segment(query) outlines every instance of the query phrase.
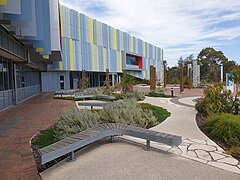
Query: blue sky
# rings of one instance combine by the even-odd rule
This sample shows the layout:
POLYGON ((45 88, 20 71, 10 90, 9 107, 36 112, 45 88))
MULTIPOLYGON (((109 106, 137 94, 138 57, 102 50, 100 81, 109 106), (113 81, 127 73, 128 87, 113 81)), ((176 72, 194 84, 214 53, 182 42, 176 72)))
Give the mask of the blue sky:
POLYGON ((60 0, 60 3, 74 9, 86 14, 100 21, 108 24, 123 31, 127 32, 135 36, 160 47, 164 49, 164 57, 170 66, 176 65, 180 55, 184 58, 192 53, 196 57, 201 50, 206 47, 212 47, 223 52, 230 60, 234 60, 240 65, 240 1, 236 0, 203 0, 199 1, 195 0, 120 0, 60 0))

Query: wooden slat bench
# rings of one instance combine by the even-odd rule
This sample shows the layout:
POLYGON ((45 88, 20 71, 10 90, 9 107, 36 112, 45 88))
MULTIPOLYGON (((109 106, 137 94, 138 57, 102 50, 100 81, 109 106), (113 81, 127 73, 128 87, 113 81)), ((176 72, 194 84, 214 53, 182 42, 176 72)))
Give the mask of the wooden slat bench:
POLYGON ((78 106, 90 106, 92 111, 93 109, 94 105, 96 107, 103 107, 103 106, 111 104, 113 102, 91 102, 85 101, 83 102, 78 102, 78 106))
POLYGON ((111 140, 113 140, 114 136, 128 135, 134 137, 140 138, 146 140, 146 150, 150 150, 150 141, 160 142, 172 146, 177 146, 182 143, 182 138, 179 136, 163 133, 131 125, 116 123, 106 123, 104 124, 100 124, 92 128, 86 130, 64 139, 46 147, 39 150, 40 159, 40 163, 43 164, 53 160, 70 153, 70 160, 74 160, 74 151, 99 140, 106 137, 111 137, 111 140))
POLYGON ((78 96, 80 95, 76 96, 75 95, 75 99, 83 99, 83 100, 91 98, 95 98, 106 99, 113 100, 116 98, 114 96, 99 94, 94 94, 90 95, 82 95, 78 96))

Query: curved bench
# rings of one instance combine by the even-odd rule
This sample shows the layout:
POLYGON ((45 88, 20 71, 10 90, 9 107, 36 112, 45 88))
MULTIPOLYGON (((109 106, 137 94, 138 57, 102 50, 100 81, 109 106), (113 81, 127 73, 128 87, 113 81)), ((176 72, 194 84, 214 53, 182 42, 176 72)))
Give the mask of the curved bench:
POLYGON ((69 153, 70 153, 70 160, 74 160, 74 151, 79 149, 94 142, 106 137, 111 137, 112 142, 114 137, 114 136, 127 135, 147 140, 146 150, 150 150, 150 141, 160 142, 172 146, 177 146, 182 143, 182 138, 179 136, 163 133, 131 125, 116 123, 106 123, 104 124, 100 124, 92 128, 86 130, 64 139, 46 147, 39 150, 40 159, 40 163, 43 164, 58 158, 69 153))

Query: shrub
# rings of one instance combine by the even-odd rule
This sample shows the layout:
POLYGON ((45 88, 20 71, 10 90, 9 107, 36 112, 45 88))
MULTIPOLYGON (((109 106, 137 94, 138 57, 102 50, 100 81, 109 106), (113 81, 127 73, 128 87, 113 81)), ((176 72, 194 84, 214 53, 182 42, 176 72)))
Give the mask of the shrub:
POLYGON ((112 92, 112 96, 114 96, 116 100, 124 99, 124 95, 123 94, 113 93, 112 92))
POLYGON ((61 116, 60 117, 54 128, 55 138, 58 140, 68 137, 79 132, 87 129, 94 126, 99 122, 100 118, 98 114, 98 113, 91 112, 90 110, 84 110, 80 111, 72 109, 71 109, 61 116))
POLYGON ((164 121, 165 119, 171 115, 172 114, 165 109, 161 107, 152 105, 147 103, 141 103, 139 104, 142 109, 145 110, 151 110, 156 118, 157 118, 158 122, 160 122, 160 123, 164 121))
POLYGON ((201 99, 197 99, 197 101, 195 105, 195 109, 199 112, 203 113, 207 113, 206 108, 207 110, 206 105, 206 103, 202 97, 201 99))
POLYGON ((139 126, 148 128, 153 126, 157 124, 158 123, 156 118, 153 114, 151 110, 144 110, 138 106, 137 105, 136 101, 132 99, 129 99, 122 102, 116 102, 106 106, 104 106, 103 110, 99 112, 100 117, 102 122, 122 123, 139 125, 139 126))
POLYGON ((233 98, 229 92, 223 90, 223 85, 221 84, 215 84, 214 86, 210 86, 204 90, 204 98, 201 99, 197 101, 197 103, 195 107, 199 112, 203 112, 209 115, 216 113, 233 113, 232 109, 233 105, 233 98))
POLYGON ((225 143, 226 144, 230 146, 239 146, 240 144, 240 115, 237 115, 222 113, 218 114, 216 114, 212 115, 208 118, 204 128, 204 131, 211 137, 225 143))
POLYGON ((163 94, 165 93, 163 92, 158 92, 153 91, 149 92, 146 96, 151 97, 159 97, 170 98, 171 96, 163 94))
POLYGON ((136 91, 132 91, 134 92, 129 92, 125 93, 125 98, 130 99, 134 99, 138 101, 143 101, 145 98, 145 93, 136 91))

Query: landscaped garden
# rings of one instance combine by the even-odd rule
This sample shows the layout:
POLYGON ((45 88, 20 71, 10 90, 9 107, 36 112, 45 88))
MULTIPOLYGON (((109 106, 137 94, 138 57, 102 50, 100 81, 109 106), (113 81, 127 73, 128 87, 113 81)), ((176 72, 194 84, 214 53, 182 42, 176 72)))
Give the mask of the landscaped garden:
MULTIPOLYGON (((239 160, 240 160, 240 103, 239 94, 238 90, 234 96, 229 92, 225 90, 223 84, 216 84, 213 86, 211 86, 205 89, 204 94, 204 98, 198 99, 196 106, 195 106, 198 112, 197 117, 197 123, 201 130, 221 147, 224 149, 227 154, 231 155, 239 160)), ((233 79, 237 85, 239 84, 240 78, 240 71, 236 71, 236 73, 233 73, 233 79)))

